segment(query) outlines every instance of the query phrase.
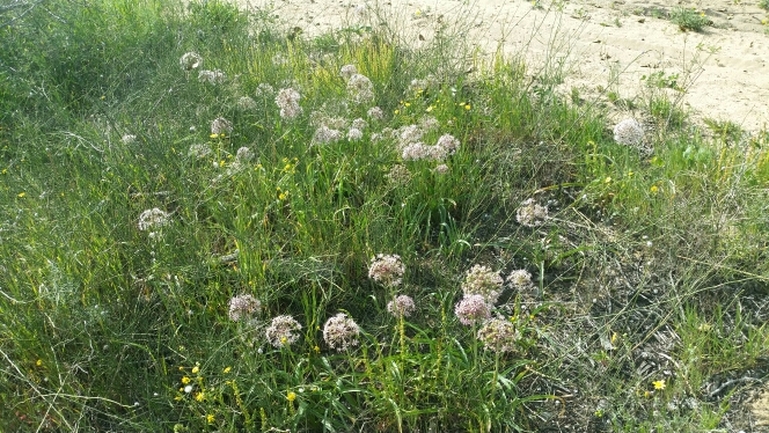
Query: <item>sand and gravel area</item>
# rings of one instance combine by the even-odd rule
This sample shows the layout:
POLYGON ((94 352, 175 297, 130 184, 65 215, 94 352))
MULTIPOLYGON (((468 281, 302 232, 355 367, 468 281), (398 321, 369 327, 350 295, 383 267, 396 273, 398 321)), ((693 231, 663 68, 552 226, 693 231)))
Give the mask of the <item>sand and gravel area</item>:
POLYGON ((680 101, 696 120, 730 121, 751 133, 769 128, 769 12, 759 7, 759 0, 706 0, 695 2, 648 2, 632 0, 575 0, 558 2, 499 0, 432 0, 238 0, 244 8, 270 13, 282 24, 310 36, 328 31, 365 25, 375 26, 384 23, 397 30, 403 42, 417 46, 430 43, 438 28, 464 36, 464 40, 488 55, 500 49, 508 56, 523 55, 532 73, 562 71, 564 80, 560 87, 563 94, 577 94, 588 99, 592 96, 630 99, 641 97, 649 91, 648 82, 663 87, 673 101, 680 101), (709 22, 700 32, 683 31, 668 18, 677 8, 690 8, 709 22))

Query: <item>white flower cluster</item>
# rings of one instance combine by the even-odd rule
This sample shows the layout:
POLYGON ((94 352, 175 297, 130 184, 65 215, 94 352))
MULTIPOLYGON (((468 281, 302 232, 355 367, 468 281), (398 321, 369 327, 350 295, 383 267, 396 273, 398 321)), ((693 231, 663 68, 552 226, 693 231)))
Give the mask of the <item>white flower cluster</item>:
POLYGON ((342 66, 342 67, 340 71, 340 75, 345 81, 349 81, 352 76, 358 73, 357 69, 353 64, 349 64, 342 66))
POLYGON ((402 278, 405 271, 405 267, 399 255, 391 254, 393 255, 377 254, 371 261, 368 274, 369 278, 387 287, 394 287, 399 286, 402 282, 402 278))
POLYGON ((519 224, 528 227, 536 227, 541 225, 548 219, 548 212, 547 208, 540 205, 532 198, 530 198, 522 202, 516 213, 516 219, 519 224))
POLYGON ((641 145, 645 134, 644 130, 641 124, 633 118, 627 118, 616 125, 613 130, 614 140, 618 143, 627 146, 635 147, 641 145))
POLYGON ((370 103, 375 99, 374 86, 370 79, 364 75, 359 73, 356 67, 351 64, 343 66, 340 71, 340 75, 347 83, 347 92, 353 102, 359 104, 370 103))
POLYGON ((126 134, 122 136, 121 141, 124 145, 134 144, 137 140, 137 136, 133 134, 126 134))
MULTIPOLYGON (((449 134, 445 134, 440 137, 435 145, 428 145, 421 141, 426 127, 413 124, 412 125, 404 126, 393 132, 394 135, 398 141, 398 145, 401 152, 401 158, 405 161, 426 160, 441 161, 445 160, 448 156, 455 153, 460 146, 459 140, 449 134)), ((435 128, 429 124, 425 125, 429 128, 435 128)))
POLYGON ((327 144, 336 142, 342 139, 344 135, 341 130, 329 128, 328 126, 322 125, 315 132, 312 140, 312 144, 327 144))
POLYGON ((346 350, 359 344, 358 337, 360 333, 360 329, 356 322, 344 313, 338 313, 337 315, 328 319, 324 325, 323 332, 323 339, 331 348, 340 351, 346 350))
POLYGON ((406 295, 399 295, 387 304, 387 311, 392 315, 397 318, 404 317, 409 317, 416 309, 415 303, 412 298, 406 295))
POLYGON ((194 52, 186 52, 180 59, 180 65, 182 69, 188 71, 199 68, 203 64, 203 59, 198 53, 194 52))
POLYGON ((477 338, 483 343, 485 348, 498 353, 511 352, 515 351, 515 344, 518 339, 518 335, 514 325, 510 321, 499 318, 492 318, 484 322, 482 327, 477 331, 477 338))
POLYGON ((375 98, 374 88, 373 84, 369 78, 361 74, 353 74, 347 82, 347 92, 353 102, 359 104, 364 104, 373 102, 375 98))
POLYGON ((233 127, 232 122, 223 117, 218 117, 212 121, 211 126, 211 133, 216 135, 225 134, 229 134, 233 131, 233 127))
POLYGON ((506 282, 510 283, 516 290, 527 290, 533 286, 531 273, 524 269, 514 270, 508 277, 506 282))
POLYGON ((260 301, 250 294, 244 294, 233 297, 229 301, 229 318, 233 321, 237 322, 243 319, 252 319, 260 313, 262 306, 260 301))
POLYGON ((408 168, 401 164, 395 164, 385 176, 391 185, 400 186, 408 184, 412 179, 411 173, 408 168))
POLYGON ((243 96, 238 99, 237 106, 242 110, 251 110, 256 109, 257 105, 256 101, 252 98, 248 96, 243 96))
POLYGON ((286 119, 290 120, 299 116, 303 112, 302 108, 299 104, 299 100, 301 99, 301 94, 292 88, 283 88, 278 93, 275 99, 275 102, 280 109, 280 117, 286 119))
POLYGON ((216 70, 201 70, 198 75, 198 79, 200 82, 215 85, 224 83, 226 80, 226 74, 217 68, 216 70))
POLYGON ((197 159, 201 159, 211 154, 212 154, 212 149, 206 144, 194 144, 190 146, 188 152, 188 156, 197 159))
POLYGON ((465 295, 462 300, 455 305, 455 314, 463 325, 469 326, 479 322, 482 322, 490 317, 492 307, 483 295, 477 294, 472 294, 470 295, 465 295))
POLYGON ((274 347, 279 348, 286 347, 296 342, 300 336, 298 332, 303 328, 292 316, 283 315, 273 318, 270 325, 265 331, 265 336, 270 344, 274 347))
POLYGON ((467 273, 464 281, 462 284, 462 290, 465 296, 474 295, 479 295, 483 296, 487 303, 493 304, 496 303, 503 290, 504 281, 497 271, 496 273, 486 266, 480 265, 474 265, 467 273))
POLYGON ((170 215, 166 212, 158 208, 153 208, 144 211, 139 215, 138 228, 141 231, 145 231, 160 228, 170 224, 170 215))
POLYGON ((384 113, 383 111, 380 107, 376 106, 371 108, 367 111, 367 115, 370 119, 380 121, 384 119, 384 113))
POLYGON ((260 97, 270 98, 271 97, 275 94, 275 90, 270 84, 266 83, 260 83, 257 87, 255 92, 255 96, 260 97))

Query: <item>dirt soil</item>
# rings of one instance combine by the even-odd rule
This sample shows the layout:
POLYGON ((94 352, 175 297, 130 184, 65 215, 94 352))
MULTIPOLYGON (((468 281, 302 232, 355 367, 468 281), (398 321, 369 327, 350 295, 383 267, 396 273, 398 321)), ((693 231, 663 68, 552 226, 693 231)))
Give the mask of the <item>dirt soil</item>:
POLYGON ((533 72, 563 68, 565 81, 560 86, 563 93, 582 97, 605 96, 632 100, 650 91, 647 83, 662 87, 697 119, 732 122, 747 131, 756 132, 769 128, 769 13, 758 6, 759 0, 704 0, 692 2, 621 0, 573 0, 560 2, 509 0, 237 0, 246 8, 270 12, 282 23, 307 35, 315 35, 329 30, 362 25, 375 25, 382 18, 399 30, 404 42, 416 45, 429 43, 437 28, 445 24, 488 54, 500 48, 508 55, 523 54, 533 72), (711 23, 698 32, 684 31, 670 21, 669 14, 679 8, 694 9, 711 23))

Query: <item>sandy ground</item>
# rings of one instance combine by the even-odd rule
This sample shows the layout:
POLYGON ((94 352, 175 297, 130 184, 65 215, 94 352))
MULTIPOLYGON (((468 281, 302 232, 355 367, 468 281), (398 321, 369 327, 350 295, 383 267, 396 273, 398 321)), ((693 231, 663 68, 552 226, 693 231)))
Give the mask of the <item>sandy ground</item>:
POLYGON ((380 17, 386 17, 389 24, 398 29, 404 41, 416 45, 429 43, 437 28, 446 26, 486 53, 492 53, 500 47, 509 56, 523 53, 533 74, 562 69, 567 73, 560 90, 569 95, 575 87, 583 97, 606 96, 609 91, 622 98, 642 97, 649 92, 641 77, 663 77, 686 89, 685 93, 668 89, 671 98, 679 99, 696 119, 731 121, 751 133, 769 128, 769 26, 762 24, 769 18, 769 14, 757 6, 759 0, 704 0, 696 2, 646 2, 635 0, 573 0, 554 5, 548 0, 537 2, 511 0, 237 0, 246 8, 268 11, 289 27, 301 29, 304 34, 312 36, 328 30, 367 24, 377 25, 380 17), (668 12, 678 7, 695 8, 713 23, 702 32, 684 32, 666 18, 668 12))

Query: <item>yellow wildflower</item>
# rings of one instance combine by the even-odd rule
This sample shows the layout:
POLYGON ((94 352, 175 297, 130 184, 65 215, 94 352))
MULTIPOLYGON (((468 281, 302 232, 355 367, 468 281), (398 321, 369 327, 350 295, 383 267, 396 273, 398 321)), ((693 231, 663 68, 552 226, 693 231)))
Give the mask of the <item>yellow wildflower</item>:
POLYGON ((666 383, 664 379, 663 379, 656 381, 652 382, 653 385, 655 390, 664 390, 666 387, 666 383))
POLYGON ((208 424, 211 424, 215 422, 215 416, 212 414, 207 414, 206 416, 206 420, 208 424))
POLYGON ((181 380, 182 384, 186 385, 190 383, 191 381, 191 379, 187 376, 183 376, 181 380))
POLYGON ((227 366, 228 367, 224 368, 223 373, 226 374, 230 373, 230 372, 232 368, 233 367, 227 366))
POLYGON ((197 402, 201 402, 205 400, 205 393, 201 391, 195 395, 195 399, 197 402))
POLYGON ((292 403, 296 400, 296 395, 293 391, 289 391, 286 397, 289 402, 292 403))

